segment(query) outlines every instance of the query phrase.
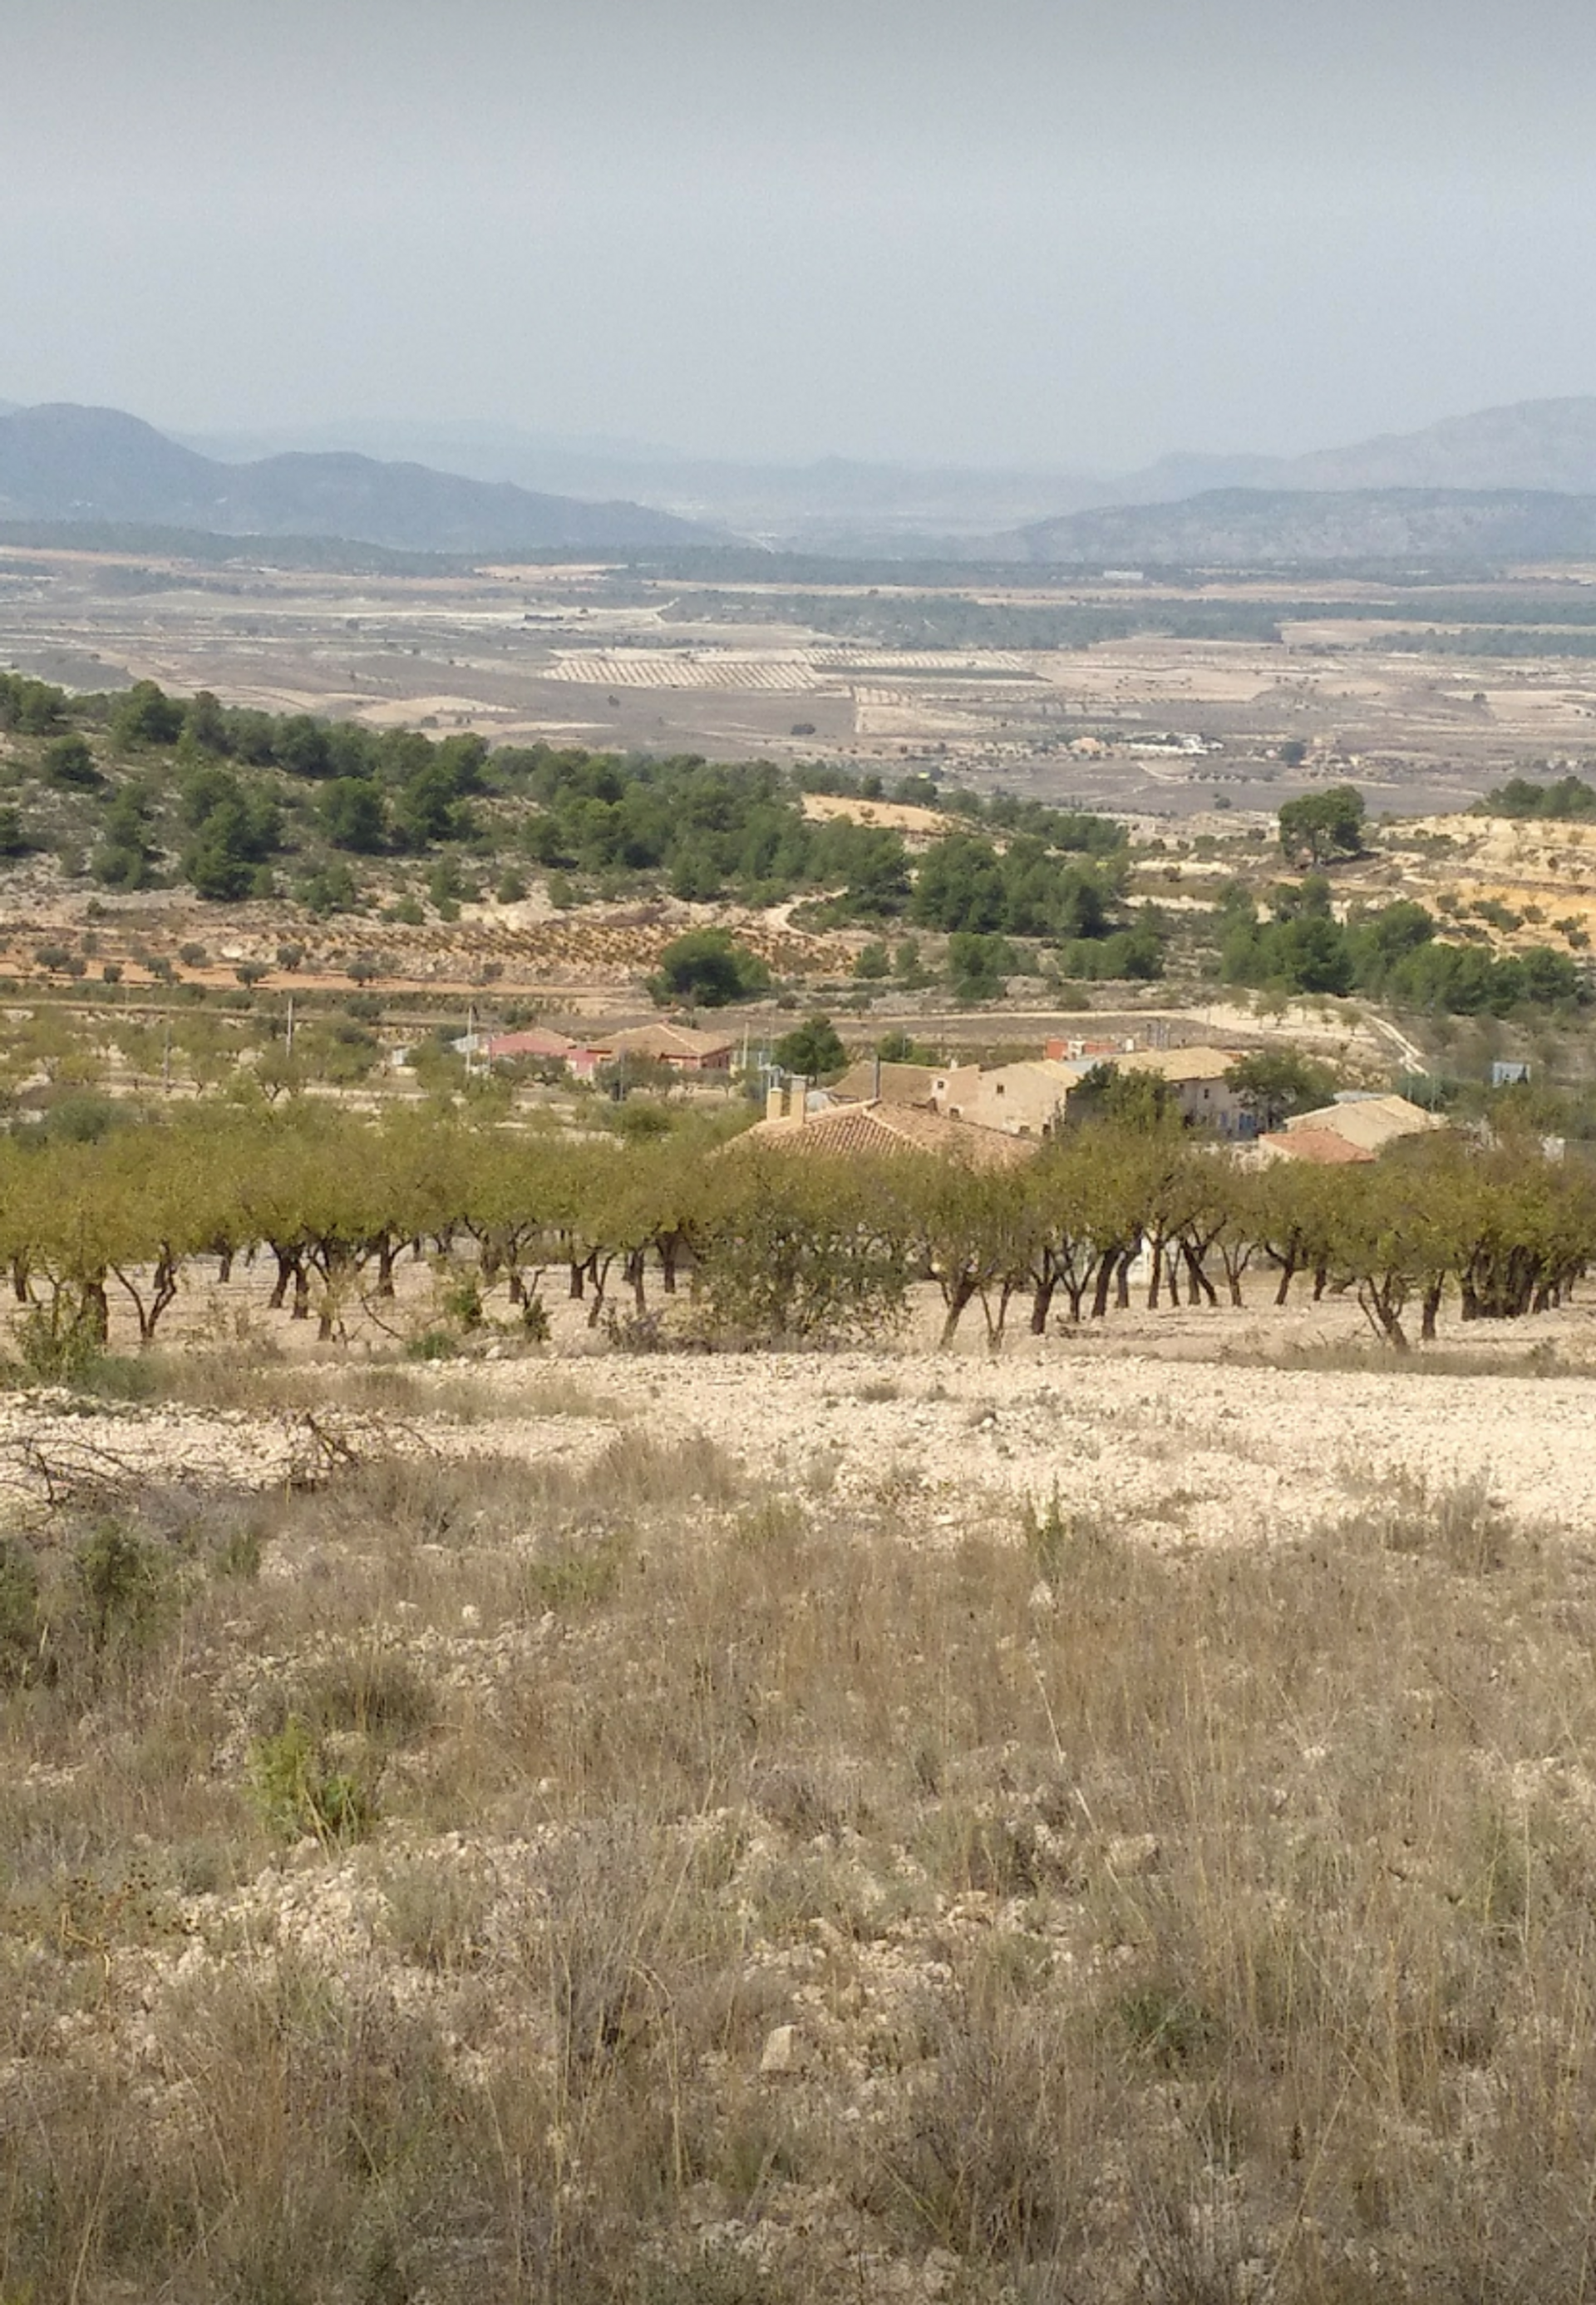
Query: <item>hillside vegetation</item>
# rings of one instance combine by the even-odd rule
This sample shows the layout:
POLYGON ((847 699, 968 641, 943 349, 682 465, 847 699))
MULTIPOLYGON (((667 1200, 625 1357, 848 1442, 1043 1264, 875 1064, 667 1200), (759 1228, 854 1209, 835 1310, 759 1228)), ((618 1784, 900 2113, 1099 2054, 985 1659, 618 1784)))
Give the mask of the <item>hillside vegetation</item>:
MULTIPOLYGON (((207 905, 296 906, 311 914, 362 916, 395 934, 456 923, 464 903, 519 904, 537 889, 546 914, 639 897, 766 914, 785 946, 811 932, 851 931, 859 984, 919 987, 940 973, 964 1003, 1000 1000, 1008 982, 1030 974, 1061 989, 1176 975, 1285 994, 1362 994, 1417 1012, 1493 1016, 1576 1010, 1587 1000, 1586 930, 1574 913, 1549 923, 1561 942, 1520 933, 1546 915, 1490 902, 1341 893, 1330 873, 1357 872, 1380 841, 1353 787, 1319 787, 1279 810, 1280 855, 1293 879, 1270 876, 1256 828, 1225 845, 1235 875, 1198 883, 1212 901, 1163 907, 1159 892, 1180 868, 1150 869, 1160 842, 1133 855, 1124 827, 1100 816, 904 778, 892 796, 919 811, 909 831, 870 819, 882 780, 827 768, 508 744, 491 749, 477 734, 437 735, 224 707, 208 693, 181 700, 144 681, 119 696, 77 696, 16 674, 0 674, 0 873, 50 853, 67 884, 126 894, 183 887, 207 905), (804 804, 816 795, 840 796, 849 806, 819 814, 804 804)), ((1579 813, 1589 788, 1577 777, 1545 786, 1517 778, 1481 806, 1507 818, 1579 813)), ((33 955, 40 968, 85 973, 70 943, 47 937, 33 955)), ((395 957, 355 957, 369 977, 393 972, 395 957)), ((1211 835, 1198 844, 1205 872, 1221 847, 1211 835)), ((272 968, 269 948, 250 964, 257 982, 272 968)))

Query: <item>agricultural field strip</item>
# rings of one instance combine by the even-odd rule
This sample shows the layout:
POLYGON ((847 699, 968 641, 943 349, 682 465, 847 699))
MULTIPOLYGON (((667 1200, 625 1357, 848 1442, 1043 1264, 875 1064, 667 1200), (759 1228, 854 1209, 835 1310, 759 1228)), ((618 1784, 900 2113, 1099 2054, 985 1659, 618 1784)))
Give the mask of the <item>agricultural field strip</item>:
POLYGON ((1035 666, 1015 652, 903 652, 825 648, 772 658, 706 650, 685 653, 648 651, 558 656, 543 670, 546 678, 578 684, 639 688, 700 689, 709 687, 777 692, 811 687, 827 673, 929 675, 944 678, 1005 676, 1031 682, 1041 676, 1035 666))

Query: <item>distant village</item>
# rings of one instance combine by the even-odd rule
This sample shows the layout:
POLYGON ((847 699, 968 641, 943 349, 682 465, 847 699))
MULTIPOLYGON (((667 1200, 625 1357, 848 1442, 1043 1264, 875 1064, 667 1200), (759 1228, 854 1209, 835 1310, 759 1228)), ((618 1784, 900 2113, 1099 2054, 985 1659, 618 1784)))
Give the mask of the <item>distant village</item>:
MULTIPOLYGON (((1399 1094, 1352 1089, 1273 1129, 1261 1130, 1253 1104, 1231 1078, 1244 1050, 1210 1045, 1147 1049, 1126 1037, 1048 1039, 1040 1057, 991 1066, 859 1059, 831 1083, 770 1074, 764 1118, 749 1132, 755 1142, 848 1158, 915 1150, 964 1158, 980 1166, 1006 1165, 1090 1116, 1099 1101, 1103 1071, 1152 1076, 1165 1084, 1184 1123, 1255 1165, 1283 1160, 1330 1167, 1371 1161, 1395 1139, 1442 1128, 1445 1121, 1399 1094)), ((657 1067, 684 1081, 730 1084, 741 1059, 736 1037, 660 1021, 576 1040, 548 1026, 463 1039, 454 1045, 471 1061, 558 1065, 575 1081, 589 1084, 626 1064, 657 1067)))

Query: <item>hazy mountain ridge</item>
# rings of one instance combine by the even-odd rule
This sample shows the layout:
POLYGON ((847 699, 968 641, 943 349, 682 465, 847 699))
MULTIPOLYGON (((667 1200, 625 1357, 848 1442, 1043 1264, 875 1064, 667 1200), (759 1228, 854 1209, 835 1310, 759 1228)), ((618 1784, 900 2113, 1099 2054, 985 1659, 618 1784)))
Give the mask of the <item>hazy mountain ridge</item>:
POLYGON ((988 558, 1091 565, 1114 561, 1261 566, 1329 560, 1509 561, 1592 555, 1589 503, 1596 498, 1596 396, 1522 403, 1295 458, 1176 454, 1114 481, 1066 473, 878 464, 839 457, 769 465, 690 458, 655 446, 606 439, 563 440, 488 424, 352 423, 307 436, 328 442, 237 461, 242 451, 284 435, 182 442, 121 412, 57 405, 0 412, 0 518, 137 523, 235 535, 337 537, 398 550, 481 553, 533 549, 642 549, 731 543, 734 535, 837 557, 988 558), (364 454, 359 443, 427 448, 427 457, 393 461, 364 454), (562 481, 560 489, 525 487, 526 476, 562 481))
POLYGON ((1002 532, 1075 513, 1119 506, 1167 504, 1237 487, 1282 491, 1409 489, 1521 489, 1596 495, 1596 396, 1529 401, 1445 420, 1424 429, 1292 456, 1177 452, 1116 477, 1082 471, 886 464, 837 455, 808 462, 703 459, 644 442, 564 438, 487 423, 436 424, 360 421, 291 432, 190 439, 190 447, 233 458, 310 448, 396 456, 476 478, 574 494, 638 498, 681 515, 817 550, 889 550, 896 542, 944 542, 961 550, 1002 532))
POLYGON ((1596 557, 1596 497, 1519 489, 1378 489, 1311 491, 1235 488, 1215 490, 1175 503, 1121 506, 1074 514, 1031 526, 1012 540, 1032 562, 1092 566, 1111 563, 1250 567, 1326 563, 1506 563, 1596 557))
POLYGON ((183 436, 187 446, 228 462, 296 450, 352 452, 415 461, 473 478, 577 495, 635 497, 688 518, 821 549, 854 524, 887 540, 944 532, 981 535, 1080 506, 1112 500, 1112 489, 1082 473, 873 462, 835 455, 811 460, 710 460, 655 444, 551 436, 486 423, 432 425, 371 420, 276 432, 183 436))
POLYGON ((617 549, 713 542, 709 528, 630 502, 589 502, 350 454, 290 454, 236 465, 202 455, 124 412, 55 404, 0 414, 0 518, 149 523, 233 534, 337 536, 401 549, 481 553, 549 545, 617 549))

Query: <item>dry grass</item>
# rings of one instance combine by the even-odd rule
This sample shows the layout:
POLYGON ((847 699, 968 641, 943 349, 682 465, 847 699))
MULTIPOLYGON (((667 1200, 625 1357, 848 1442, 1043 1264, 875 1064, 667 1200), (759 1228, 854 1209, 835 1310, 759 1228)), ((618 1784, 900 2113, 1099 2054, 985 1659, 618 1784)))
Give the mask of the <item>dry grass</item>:
POLYGON ((1226 1341, 1219 1344, 1213 1357, 1222 1365, 1281 1368, 1322 1374, 1371 1374, 1384 1380, 1393 1377, 1452 1376, 1540 1379, 1590 1374, 1585 1357, 1568 1358, 1555 1340, 1543 1338, 1528 1345, 1515 1345, 1492 1328, 1479 1331, 1475 1341, 1422 1345, 1407 1353, 1396 1353, 1373 1335, 1330 1340, 1283 1340, 1278 1346, 1226 1341))
POLYGON ((169 1403, 210 1411, 293 1414, 329 1408, 405 1419, 425 1416, 466 1425, 513 1418, 616 1418, 616 1407, 564 1370, 524 1357, 492 1374, 468 1363, 422 1366, 386 1358, 352 1365, 342 1352, 293 1364, 262 1358, 258 1346, 247 1349, 225 1347, 196 1352, 149 1351, 136 1357, 108 1357, 92 1371, 88 1389, 103 1398, 169 1403))
POLYGON ((1596 2118, 1594 1581, 1583 1556, 1550 1533, 1519 1530, 1486 1485, 1356 1494, 1340 1527, 1273 1551, 1158 1553, 1056 1505, 956 1546, 921 1546, 912 1497, 870 1509, 750 1489, 704 1444, 662 1448, 628 1429, 585 1471, 495 1459, 378 1461, 285 1499, 165 1498, 17 1535, 0 1586, 0 2299, 505 2301, 707 2305, 938 2293, 975 2305, 1175 2305, 1577 2299, 1591 2287, 1589 2141, 1596 2118), (263 1754, 297 1722, 317 1771, 362 1788, 359 1831, 294 1833, 259 1795, 263 1754))

